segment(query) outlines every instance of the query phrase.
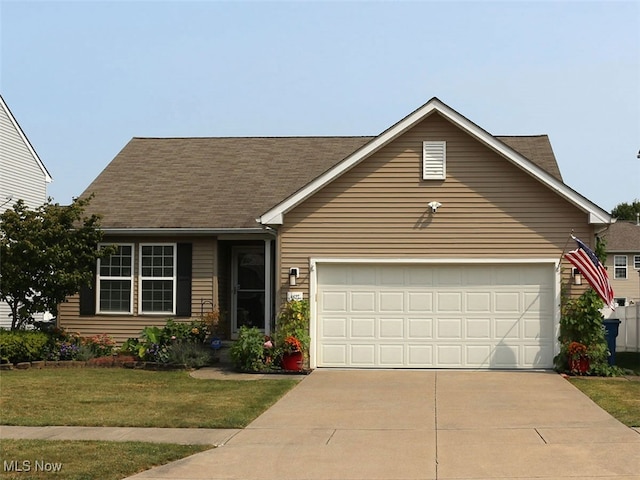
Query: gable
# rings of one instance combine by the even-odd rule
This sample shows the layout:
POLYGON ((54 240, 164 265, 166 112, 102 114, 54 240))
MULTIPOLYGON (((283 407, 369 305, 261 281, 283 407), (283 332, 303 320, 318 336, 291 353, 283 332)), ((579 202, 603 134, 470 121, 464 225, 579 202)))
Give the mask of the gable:
POLYGON ((17 199, 22 199, 31 209, 46 201, 46 184, 52 181, 51 177, 8 107, 0 95, 0 135, 2 139, 0 146, 0 203, 7 201, 6 206, 13 204, 17 199))
POLYGON ((567 186, 551 172, 530 160, 510 147, 506 143, 491 135, 435 98, 424 105, 391 127, 299 191, 263 214, 260 219, 261 223, 269 225, 277 225, 282 224, 284 214, 358 164, 405 133, 426 118, 436 113, 451 122, 525 172, 588 214, 590 223, 601 224, 611 223, 611 218, 608 213, 590 201, 567 186))

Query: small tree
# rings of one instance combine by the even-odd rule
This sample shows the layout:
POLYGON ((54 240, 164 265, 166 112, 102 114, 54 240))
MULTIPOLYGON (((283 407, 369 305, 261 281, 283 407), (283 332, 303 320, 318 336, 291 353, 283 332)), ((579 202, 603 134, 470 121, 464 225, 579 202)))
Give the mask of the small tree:
POLYGON ((27 208, 22 199, 0 216, 0 258, 1 266, 0 299, 8 303, 11 310, 12 330, 21 329, 33 322, 34 313, 49 311, 57 317, 57 307, 65 298, 78 292, 82 286, 90 284, 97 258, 112 254, 114 249, 106 248, 99 251, 97 247, 103 236, 99 226, 98 215, 84 216, 84 210, 90 201, 90 197, 82 200, 76 199, 68 206, 62 206, 49 200, 43 205, 33 210, 27 208))

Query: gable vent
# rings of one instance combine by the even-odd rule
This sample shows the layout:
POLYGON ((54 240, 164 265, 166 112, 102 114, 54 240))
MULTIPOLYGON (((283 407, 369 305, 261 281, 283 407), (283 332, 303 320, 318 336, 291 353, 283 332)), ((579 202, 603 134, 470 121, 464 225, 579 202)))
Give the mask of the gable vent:
POLYGON ((423 141, 423 169, 422 176, 424 180, 441 179, 445 179, 446 175, 446 141, 423 141))

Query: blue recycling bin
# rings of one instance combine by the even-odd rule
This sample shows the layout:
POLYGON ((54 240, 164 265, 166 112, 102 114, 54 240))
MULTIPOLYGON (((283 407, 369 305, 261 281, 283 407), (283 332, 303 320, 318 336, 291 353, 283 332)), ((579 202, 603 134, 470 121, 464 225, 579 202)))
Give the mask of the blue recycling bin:
POLYGON ((608 361, 609 365, 615 365, 616 345, 616 339, 618 335, 619 331, 619 326, 621 322, 619 319, 610 318, 603 321, 605 329, 605 334, 610 354, 608 361))

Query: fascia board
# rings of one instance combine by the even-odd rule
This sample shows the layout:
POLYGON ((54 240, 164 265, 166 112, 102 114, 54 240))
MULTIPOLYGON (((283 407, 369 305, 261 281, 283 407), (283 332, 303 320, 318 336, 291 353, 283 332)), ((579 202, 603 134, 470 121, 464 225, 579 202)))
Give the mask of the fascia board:
POLYGON ((272 236, 276 234, 269 229, 261 227, 255 228, 109 228, 100 228, 103 233, 108 235, 146 236, 168 235, 183 236, 188 235, 192 236, 205 235, 239 235, 243 234, 262 235, 267 235, 272 236))
POLYGON ((585 198, 477 125, 434 97, 425 104, 391 127, 320 176, 293 195, 262 215, 259 220, 264 225, 281 225, 287 212, 353 167, 386 145, 424 119, 435 111, 439 113, 456 125, 532 176, 589 215, 589 224, 610 224, 613 218, 605 211, 585 198))
POLYGON ((46 183, 51 183, 53 179, 52 178, 44 164, 41 160, 20 126, 7 105, 0 94, 0 103, 7 114, 10 121, 18 133, 21 139, 31 155, 34 159, 44 175, 46 183))

